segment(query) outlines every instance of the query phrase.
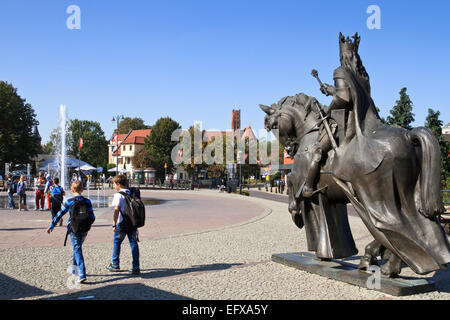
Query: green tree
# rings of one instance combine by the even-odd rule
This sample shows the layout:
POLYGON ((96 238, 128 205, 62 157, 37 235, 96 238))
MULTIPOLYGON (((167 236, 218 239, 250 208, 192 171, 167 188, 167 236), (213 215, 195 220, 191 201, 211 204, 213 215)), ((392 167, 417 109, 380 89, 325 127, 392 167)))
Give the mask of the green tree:
POLYGON ((0 80, 0 163, 8 163, 19 164, 28 163, 41 151, 41 139, 37 127, 39 123, 36 118, 36 115, 32 106, 19 96, 16 89, 10 84, 0 80))
POLYGON ((175 121, 169 117, 161 118, 152 126, 152 131, 150 135, 146 137, 144 147, 141 154, 136 158, 141 157, 141 166, 148 166, 153 167, 156 171, 156 178, 160 178, 163 179, 165 171, 164 165, 167 164, 166 173, 172 173, 174 169, 174 165, 171 158, 172 149, 177 145, 177 141, 171 141, 172 133, 176 130, 181 128, 178 122, 175 121))
MULTIPOLYGON (((119 134, 126 134, 131 130, 133 130, 150 129, 151 127, 145 124, 143 119, 136 117, 135 118, 125 117, 119 124, 119 134)), ((113 132, 117 133, 117 129, 113 132)))
POLYGON ((46 144, 42 145, 42 146, 41 152, 44 154, 54 154, 55 150, 54 146, 52 141, 51 141, 46 144))
POLYGON ((449 152, 449 144, 444 138, 442 131, 443 121, 439 120, 440 111, 435 111, 429 107, 428 111, 428 115, 425 122, 425 127, 429 128, 436 136, 438 140, 440 146, 441 156, 441 174, 442 186, 446 187, 447 183, 447 179, 449 175, 450 171, 450 161, 448 156, 449 152))
POLYGON ((72 139, 68 139, 69 152, 72 156, 77 157, 80 144, 80 137, 83 137, 83 145, 80 154, 80 159, 96 167, 101 167, 106 168, 108 157, 108 141, 106 140, 104 132, 98 122, 74 119, 69 122, 68 131, 72 139))
POLYGON ((408 88, 402 88, 400 92, 400 100, 396 100, 396 104, 390 112, 391 116, 387 116, 387 123, 390 125, 396 125, 411 131, 412 128, 410 124, 414 121, 414 113, 412 113, 413 104, 409 96, 406 92, 408 88))
POLYGON ((388 124, 387 120, 383 117, 382 118, 380 114, 381 112, 380 108, 376 107, 375 107, 380 117, 381 122, 384 124, 388 124))

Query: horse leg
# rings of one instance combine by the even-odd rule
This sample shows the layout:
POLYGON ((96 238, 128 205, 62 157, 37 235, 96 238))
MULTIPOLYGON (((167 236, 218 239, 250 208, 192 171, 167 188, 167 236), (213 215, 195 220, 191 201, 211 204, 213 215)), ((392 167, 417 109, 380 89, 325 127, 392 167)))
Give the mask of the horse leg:
POLYGON ((374 240, 365 247, 365 253, 363 257, 361 259, 359 264, 358 269, 363 270, 367 270, 370 265, 378 265, 378 261, 377 258, 381 253, 384 249, 384 247, 376 240, 374 240))
POLYGON ((319 147, 314 147, 316 148, 312 151, 313 155, 312 160, 308 169, 304 188, 303 189, 303 197, 306 198, 310 198, 312 197, 314 193, 313 186, 316 179, 319 174, 319 162, 321 161, 322 155, 322 149, 319 147))
POLYGON ((394 254, 394 253, 390 252, 390 256, 387 262, 380 268, 381 274, 386 276, 389 277, 395 277, 401 273, 402 261, 399 257, 394 254))

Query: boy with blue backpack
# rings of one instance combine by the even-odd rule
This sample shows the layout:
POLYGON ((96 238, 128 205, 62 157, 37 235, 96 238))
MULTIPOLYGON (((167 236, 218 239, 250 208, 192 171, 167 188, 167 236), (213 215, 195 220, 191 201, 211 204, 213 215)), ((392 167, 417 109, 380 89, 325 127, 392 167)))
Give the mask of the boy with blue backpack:
POLYGON ((86 238, 91 226, 95 220, 95 217, 91 201, 81 195, 83 191, 83 186, 81 181, 74 181, 71 186, 71 190, 74 196, 65 201, 57 215, 53 220, 46 232, 50 234, 58 223, 65 213, 70 212, 70 217, 67 224, 67 231, 64 245, 66 244, 67 238, 70 234, 71 241, 73 246, 73 253, 72 272, 75 273, 75 270, 78 270, 78 283, 83 283, 87 280, 86 275, 86 270, 82 250, 82 245, 86 238))
MULTIPOLYGON (((61 209, 61 207, 63 202, 63 198, 65 194, 65 192, 62 186, 59 186, 59 179, 60 178, 56 177, 53 179, 53 183, 54 184, 49 187, 50 200, 51 203, 50 208, 52 217, 52 221, 56 216, 57 214, 61 209)), ((58 225, 62 226, 63 222, 63 220, 61 217, 60 224, 58 225)))

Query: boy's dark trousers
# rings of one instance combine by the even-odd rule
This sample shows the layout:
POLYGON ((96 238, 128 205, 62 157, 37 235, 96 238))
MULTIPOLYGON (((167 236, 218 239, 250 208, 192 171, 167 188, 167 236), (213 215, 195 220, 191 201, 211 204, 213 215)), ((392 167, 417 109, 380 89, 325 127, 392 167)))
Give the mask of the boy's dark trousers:
POLYGON ((52 220, 56 217, 58 213, 61 209, 62 197, 58 196, 59 195, 55 195, 50 198, 51 204, 51 210, 52 220))

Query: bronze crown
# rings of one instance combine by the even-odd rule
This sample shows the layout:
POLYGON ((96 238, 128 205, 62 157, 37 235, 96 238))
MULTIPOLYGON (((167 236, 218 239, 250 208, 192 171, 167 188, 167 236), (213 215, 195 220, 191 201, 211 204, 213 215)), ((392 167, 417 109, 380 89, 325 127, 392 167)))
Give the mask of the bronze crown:
POLYGON ((345 38, 340 32, 339 37, 339 44, 341 53, 345 51, 352 51, 356 53, 358 52, 359 45, 360 41, 360 38, 356 32, 353 38, 353 42, 349 37, 345 38))

